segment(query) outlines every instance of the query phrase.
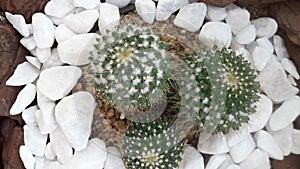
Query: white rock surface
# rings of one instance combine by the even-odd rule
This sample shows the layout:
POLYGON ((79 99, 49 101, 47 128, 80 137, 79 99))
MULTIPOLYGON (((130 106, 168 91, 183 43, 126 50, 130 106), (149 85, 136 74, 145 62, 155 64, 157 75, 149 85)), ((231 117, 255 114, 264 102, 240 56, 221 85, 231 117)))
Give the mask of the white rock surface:
POLYGON ((230 166, 234 164, 234 163, 231 158, 228 154, 226 154, 226 158, 218 168, 219 169, 226 169, 230 166))
POLYGON ((238 50, 240 48, 245 48, 245 45, 243 45, 238 42, 237 43, 236 37, 232 37, 231 46, 230 47, 235 50, 238 50))
POLYGON ((76 35, 76 33, 72 31, 69 27, 66 26, 66 24, 60 24, 55 30, 55 38, 58 43, 60 43, 67 40, 76 35))
POLYGON ((225 8, 216 7, 211 5, 207 5, 207 15, 206 15, 209 21, 220 21, 224 20, 227 16, 227 13, 225 8))
POLYGON ((253 41, 252 43, 245 45, 245 48, 251 53, 252 53, 256 46, 257 48, 258 46, 258 45, 256 41, 253 41))
POLYGON ((55 160, 56 156, 54 151, 53 150, 52 145, 53 144, 49 143, 46 145, 45 152, 45 158, 49 160, 55 160))
POLYGON ((28 30, 30 35, 33 34, 33 29, 32 24, 26 24, 28 30))
POLYGON ((291 152, 295 154, 300 154, 300 130, 294 129, 293 132, 292 137, 293 135, 292 139, 293 137, 293 145, 291 149, 291 152))
POLYGON ((226 137, 227 142, 229 147, 230 147, 234 146, 238 144, 249 136, 249 132, 248 125, 243 125, 245 126, 241 126, 239 130, 230 130, 228 134, 225 135, 226 137))
POLYGON ((218 155, 213 155, 209 160, 207 164, 205 169, 217 169, 226 159, 227 155, 223 154, 216 154, 218 155))
POLYGON ((280 60, 284 58, 289 58, 289 55, 286 48, 283 40, 280 36, 276 35, 274 35, 273 38, 274 47, 275 51, 276 54, 279 59, 280 60))
POLYGON ((274 52, 274 48, 273 45, 267 37, 261 37, 263 38, 258 38, 256 41, 259 47, 265 48, 266 49, 272 53, 274 52))
POLYGON ((262 151, 259 149, 255 149, 250 155, 250 156, 239 164, 240 168, 243 169, 269 169, 270 167, 270 163, 268 155, 266 152, 262 151))
POLYGON ((89 1, 85 0, 73 0, 73 3, 75 7, 81 7, 87 9, 92 9, 97 7, 100 3, 100 1, 98 0, 87 0, 89 1))
POLYGON ((32 84, 27 84, 19 93, 15 101, 10 110, 10 115, 16 115, 21 113, 34 99, 36 95, 36 86, 32 84))
POLYGON ((191 3, 193 4, 188 4, 181 8, 179 12, 176 16, 174 22, 175 25, 179 27, 187 30, 191 32, 195 32, 199 30, 203 23, 206 13, 207 9, 206 4, 202 3, 191 3))
POLYGON ((35 13, 32 17, 33 35, 34 39, 36 43, 39 48, 51 48, 54 42, 54 26, 50 18, 44 14, 42 13, 35 13))
POLYGON ((226 23, 228 23, 231 27, 231 31, 232 29, 233 34, 237 34, 239 32, 248 25, 250 24, 250 12, 249 14, 248 10, 240 8, 235 8, 227 11, 227 15, 228 15, 226 19, 226 23))
POLYGON ((27 37, 29 36, 29 31, 24 18, 22 15, 17 15, 19 14, 14 15, 8 12, 5 12, 5 15, 7 19, 12 25, 22 36, 27 37))
POLYGON ((20 41, 20 42, 25 48, 29 50, 33 50, 36 46, 36 43, 33 37, 34 36, 30 36, 28 37, 22 38, 20 41))
POLYGON ((156 15, 156 20, 159 21, 164 21, 168 19, 171 15, 173 13, 176 11, 189 3, 188 0, 160 0, 159 2, 158 0, 156 15))
POLYGON ((225 23, 221 22, 208 22, 204 24, 199 34, 199 38, 200 42, 204 43, 207 47, 214 47, 216 44, 219 48, 228 47, 229 47, 231 43, 232 38, 231 29, 229 25, 225 23))
POLYGON ((266 152, 269 156, 271 158, 278 160, 282 160, 283 158, 283 154, 280 149, 278 145, 272 136, 267 132, 263 130, 260 130, 254 134, 254 138, 256 142, 257 146, 257 147, 266 152))
POLYGON ((72 30, 76 33, 80 34, 85 33, 87 33, 91 30, 98 19, 99 18, 99 14, 97 10, 86 10, 76 14, 72 14, 64 18, 64 23, 72 30))
POLYGON ((124 163, 121 158, 121 154, 117 148, 115 147, 107 147, 107 158, 105 162, 104 169, 126 169, 124 163))
POLYGON ((94 111, 96 104, 93 95, 87 92, 78 92, 73 94, 62 99, 57 105, 55 109, 55 116, 58 124, 62 130, 72 147, 77 151, 84 150, 82 149, 86 148, 91 131, 91 127, 93 116, 94 111))
POLYGON ((154 22, 156 13, 156 7, 155 3, 151 0, 136 0, 135 3, 135 7, 137 12, 142 19, 147 23, 152 24, 154 22))
POLYGON ((300 76, 299 78, 299 74, 293 62, 287 58, 283 58, 281 61, 282 67, 295 78, 298 80, 299 80, 300 76))
POLYGON ((65 136, 60 128, 57 128, 54 132, 50 133, 50 142, 54 153, 57 157, 57 160, 62 164, 66 164, 70 163, 71 159, 73 155, 73 151, 71 146, 67 140, 65 136))
POLYGON ((58 100, 62 98, 68 94, 76 84, 82 73, 81 69, 77 67, 73 66, 56 66, 58 67, 53 67, 45 70, 41 72, 40 77, 37 82, 37 87, 41 93, 47 97, 52 100, 58 100))
POLYGON ((99 36, 99 35, 94 33, 90 33, 88 34, 84 34, 76 35, 71 38, 70 39, 58 44, 58 52, 60 59, 63 63, 67 63, 73 65, 85 65, 90 63, 90 59, 89 58, 90 54, 89 53, 95 49, 93 45, 97 43, 96 38, 100 37, 99 36))
POLYGON ((256 31, 255 26, 251 25, 249 25, 247 26, 237 33, 236 37, 235 37, 238 43, 239 42, 241 44, 248 44, 254 41, 256 37, 256 31))
POLYGON ((283 103, 271 116, 269 120, 270 129, 274 131, 276 131, 282 129, 286 127, 294 121, 300 113, 300 97, 298 96, 294 96, 284 102, 283 103))
POLYGON ((51 56, 51 48, 41 48, 37 47, 36 50, 36 55, 39 60, 41 63, 45 63, 51 56))
POLYGON ((215 134, 217 135, 213 135, 207 140, 203 143, 198 143, 197 147, 198 149, 201 153, 212 154, 220 154, 225 153, 229 151, 229 148, 227 143, 226 138, 224 135, 220 134, 215 134))
POLYGON ((35 160, 31 152, 27 146, 22 145, 21 147, 20 145, 19 152, 20 156, 26 169, 34 169, 35 160))
POLYGON ((54 114, 55 102, 51 100, 45 96, 38 90, 37 91, 37 102, 40 109, 40 110, 35 112, 35 114, 38 124, 40 131, 43 134, 48 134, 54 131, 57 127, 57 125, 54 114))
POLYGON ((280 63, 276 57, 272 56, 265 68, 262 70, 258 77, 258 78, 260 82, 261 88, 274 102, 279 103, 290 98, 298 93, 299 89, 295 87, 290 84, 290 83, 287 79, 285 72, 280 63))
POLYGON ((255 66, 258 71, 262 71, 264 69, 268 62, 271 58, 274 55, 271 52, 264 48, 260 47, 255 47, 252 53, 253 62, 255 66))
POLYGON ((43 156, 44 156, 46 145, 47 137, 49 136, 41 134, 40 133, 39 128, 36 126, 28 126, 26 125, 23 127, 24 131, 24 140, 25 146, 27 146, 34 155, 42 157, 43 156))
POLYGON ((264 37, 271 38, 276 32, 278 27, 277 23, 273 18, 267 17, 263 17, 251 21, 255 26, 257 31, 256 32, 257 36, 260 37, 264 37))
POLYGON ((226 169, 240 169, 240 167, 239 166, 235 164, 233 164, 229 165, 226 169))
POLYGON ((51 16, 58 17, 63 17, 68 13, 70 12, 75 8, 73 4, 73 0, 50 0, 46 5, 44 10, 46 14, 51 16))
POLYGON ((230 147, 230 151, 229 152, 232 159, 235 163, 239 163, 247 158, 252 152, 255 149, 256 145, 251 135, 248 132, 248 136, 243 140, 239 143, 235 145, 232 147, 230 147))
POLYGON ((287 77, 289 81, 293 86, 297 86, 297 84, 293 76, 289 74, 287 77))
POLYGON ((118 6, 120 8, 122 8, 126 6, 130 3, 130 0, 105 0, 106 3, 112 4, 118 6))
POLYGON ((100 31, 102 35, 106 34, 106 30, 111 30, 113 29, 119 24, 120 16, 119 10, 117 6, 106 3, 102 3, 100 7, 100 12, 99 16, 98 25, 100 31))
POLYGON ((28 62, 24 62, 20 64, 19 64, 15 70, 12 76, 6 81, 6 85, 11 86, 20 86, 28 84, 34 81, 38 76, 40 72, 39 69, 38 69, 29 63, 28 62))
POLYGON ((204 169, 204 160, 202 156, 199 152, 198 150, 191 146, 186 146, 188 147, 184 147, 184 152, 183 159, 179 166, 181 166, 178 168, 185 169, 196 169, 194 168, 200 169, 204 169))
POLYGON ((291 124, 286 127, 282 129, 277 131, 272 131, 267 125, 267 130, 272 136, 278 145, 282 152, 284 156, 286 156, 290 154, 293 143, 292 139, 293 125, 291 124))
POLYGON ((57 66, 62 66, 64 63, 60 60, 57 48, 53 48, 55 49, 52 49, 51 53, 51 57, 44 63, 43 64, 43 69, 45 69, 57 66))
POLYGON ((72 159, 71 166, 72 169, 102 169, 104 166, 105 161, 107 158, 107 151, 106 147, 105 142, 99 139, 95 138, 90 140, 87 146, 87 148, 81 151, 76 151, 72 159))
POLYGON ((42 68, 41 67, 41 63, 38 58, 31 56, 26 56, 26 60, 38 69, 42 68))
POLYGON ((22 119, 25 121, 26 125, 31 126, 36 126, 38 125, 37 120, 35 116, 35 112, 39 109, 38 108, 35 104, 34 106, 32 106, 24 110, 23 109, 22 115, 22 119))
POLYGON ((256 109, 256 113, 250 115, 249 117, 250 119, 248 123, 249 128, 249 132, 254 133, 252 132, 256 132, 262 129, 267 123, 272 113, 273 109, 273 105, 272 100, 268 97, 262 94, 259 94, 260 98, 260 100, 256 103, 255 104, 257 108, 256 109))

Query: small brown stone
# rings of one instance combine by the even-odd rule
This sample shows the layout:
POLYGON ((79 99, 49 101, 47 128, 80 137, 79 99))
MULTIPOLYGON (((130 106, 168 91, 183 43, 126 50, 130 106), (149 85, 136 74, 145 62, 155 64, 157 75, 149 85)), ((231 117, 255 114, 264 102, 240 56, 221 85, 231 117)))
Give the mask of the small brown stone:
POLYGON ((208 4, 220 7, 224 7, 236 1, 237 0, 200 0, 203 2, 207 4, 208 4))
POLYGON ((299 155, 296 155, 292 154, 290 155, 285 157, 284 160, 272 160, 272 165, 273 169, 299 169, 300 167, 299 159, 299 155))

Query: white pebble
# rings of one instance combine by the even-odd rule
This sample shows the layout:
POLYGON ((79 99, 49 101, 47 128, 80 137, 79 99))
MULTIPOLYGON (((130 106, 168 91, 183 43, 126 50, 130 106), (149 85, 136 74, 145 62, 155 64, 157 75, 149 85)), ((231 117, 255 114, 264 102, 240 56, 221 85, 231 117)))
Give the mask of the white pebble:
POLYGON ((54 132, 50 133, 50 141, 53 151, 56 156, 58 161, 62 164, 66 164, 70 163, 71 160, 73 155, 73 150, 71 146, 67 140, 65 136, 60 128, 57 128, 54 132))
POLYGON ((272 53, 274 52, 274 48, 272 44, 268 38, 266 37, 261 37, 263 38, 258 38, 256 41, 258 45, 259 46, 266 49, 272 53))
POLYGON ((236 37, 232 37, 231 46, 230 45, 231 49, 237 50, 241 48, 245 48, 245 45, 243 45, 238 42, 237 43, 236 37))
POLYGON ((29 35, 32 35, 33 33, 33 29, 32 24, 26 24, 27 27, 29 32, 29 35))
POLYGON ((264 37, 271 38, 276 32, 278 27, 277 23, 273 18, 267 17, 263 17, 251 21, 255 26, 257 31, 256 32, 257 36, 260 37, 264 37))
POLYGON ((289 74, 288 75, 287 77, 289 81, 293 86, 297 86, 297 84, 293 76, 289 74))
POLYGON ((36 126, 38 125, 37 120, 35 116, 35 112, 39 109, 38 108, 35 104, 34 106, 32 106, 24 110, 23 109, 22 115, 22 119, 25 121, 26 125, 31 126, 36 126))
POLYGON ((237 34, 239 32, 248 25, 250 24, 250 14, 247 9, 237 8, 233 8, 235 9, 228 10, 227 13, 226 23, 230 25, 232 30, 233 34, 237 34))
POLYGON ((22 36, 27 37, 29 36, 29 31, 24 18, 22 15, 14 15, 8 12, 5 12, 5 15, 7 19, 12 25, 22 36))
POLYGON ((293 130, 292 138, 293 140, 293 145, 291 149, 291 152, 294 154, 300 154, 300 130, 294 129, 293 130))
POLYGON ((45 63, 51 56, 51 48, 44 48, 42 49, 38 47, 36 49, 36 55, 39 60, 41 63, 45 63))
POLYGON ((26 56, 26 60, 38 69, 42 68, 41 67, 41 63, 38 58, 31 56, 26 56))
POLYGON ((266 152, 262 151, 259 149, 255 149, 250 155, 250 156, 239 164, 240 168, 245 169, 266 169, 270 168, 270 162, 268 154, 266 152), (266 167, 261 167, 264 166, 266 167))
POLYGON ((255 149, 256 145, 251 135, 248 132, 248 136, 246 138, 236 145, 235 145, 232 147, 230 147, 229 153, 232 158, 232 159, 235 163, 239 163, 247 158, 252 152, 255 149))
POLYGON ((73 0, 73 3, 75 7, 81 7, 87 9, 91 9, 95 8, 100 4, 101 4, 99 0, 73 0))
POLYGON ((30 36, 28 37, 22 38, 20 41, 20 42, 25 48, 29 50, 33 50, 36 46, 36 43, 33 37, 34 36, 30 36))
POLYGON ((226 154, 226 158, 222 163, 217 169, 226 169, 233 164, 234 164, 234 163, 231 158, 228 154, 226 154))
POLYGON ((154 22, 156 13, 156 7, 155 3, 151 0, 136 0, 135 3, 135 7, 137 12, 142 19, 147 23, 152 24, 154 22))
POLYGON ((227 140, 228 146, 230 147, 234 146, 238 144, 242 141, 248 137, 249 133, 248 125, 243 125, 245 126, 241 126, 239 130, 233 130, 231 129, 228 134, 225 135, 227 140))
POLYGON ((281 61, 281 63, 284 69, 296 79, 299 80, 299 72, 298 74, 297 69, 292 61, 287 58, 283 58, 281 61))
POLYGON ((264 69, 268 62, 271 58, 273 54, 271 52, 264 48, 260 47, 255 47, 252 53, 253 62, 255 66, 258 71, 262 71, 264 69))
POLYGON ((283 40, 280 36, 276 35, 274 35, 273 38, 274 47, 275 51, 276 54, 279 59, 280 60, 284 58, 289 58, 289 55, 286 48, 283 40))
POLYGON ((201 154, 200 154, 198 150, 191 146, 188 146, 184 148, 184 153, 182 162, 180 164, 180 168, 185 169, 196 169, 194 168, 200 169, 204 169, 204 159, 201 154))
POLYGON ((40 157, 44 156, 46 145, 47 137, 49 136, 41 134, 40 133, 39 128, 36 126, 28 126, 26 125, 23 127, 24 131, 24 139, 25 147, 26 145, 35 156, 40 156, 40 157))
POLYGON ((107 158, 105 162, 104 169, 125 169, 125 166, 123 160, 122 162, 121 154, 117 148, 115 147, 107 147, 107 158))
POLYGON ((49 17, 42 13, 35 13, 32 17, 33 35, 34 39, 36 43, 39 48, 51 48, 54 42, 54 29, 55 29, 53 24, 49 17))
POLYGON ((60 24, 55 30, 55 38, 58 43, 60 43, 67 40, 76 35, 76 33, 72 31, 69 27, 66 26, 66 24, 60 24))
POLYGON ((198 149, 201 153, 212 154, 218 154, 225 153, 229 151, 229 148, 227 143, 226 138, 224 135, 220 134, 215 134, 217 135, 213 135, 210 137, 203 143, 198 143, 197 147, 198 149))
POLYGON ((234 164, 232 164, 230 165, 225 169, 241 169, 238 165, 234 164))
POLYGON ((16 115, 21 113, 34 99, 36 95, 36 86, 32 84, 27 84, 19 93, 15 101, 10 110, 10 115, 16 115))
POLYGON ((35 160, 31 152, 27 146, 22 145, 21 147, 20 145, 19 152, 20 156, 23 163, 26 169, 34 169, 35 167, 34 168, 35 162, 35 160))
POLYGON ((112 4, 118 6, 120 8, 122 8, 126 6, 130 3, 130 0, 105 0, 106 3, 112 4))
POLYGON ((119 10, 117 6, 106 3, 102 3, 100 7, 100 12, 99 16, 98 25, 100 31, 102 35, 106 34, 106 30, 112 30, 119 24, 120 16, 119 10))
POLYGON ((53 149, 50 141, 46 146, 45 151, 45 158, 49 160, 55 160, 56 156, 54 151, 53 150, 53 149))
POLYGON ((227 13, 225 8, 216 7, 211 5, 207 5, 207 15, 206 15, 209 21, 220 21, 224 20, 227 16, 227 13))
POLYGON ((52 49, 51 53, 51 57, 44 63, 43 64, 42 70, 43 69, 45 69, 57 66, 62 66, 64 63, 60 60, 57 48, 53 48, 55 49, 52 49))
POLYGON ((159 2, 158 0, 156 15, 156 20, 159 21, 164 21, 168 19, 171 15, 173 13, 176 11, 189 3, 188 0, 160 0, 159 2))
POLYGON ((39 69, 38 69, 29 63, 28 62, 24 62, 20 64, 19 64, 15 70, 12 76, 6 81, 6 85, 11 86, 20 86, 25 85, 34 81, 38 76, 40 72, 39 69))
POLYGON ((253 25, 249 25, 247 26, 237 33, 236 38, 237 42, 239 42, 241 44, 249 44, 255 40, 256 36, 256 30, 254 26, 253 25))
POLYGON ((46 14, 52 16, 61 18, 62 17, 63 17, 70 12, 75 8, 73 4, 73 0, 50 0, 46 5, 44 10, 46 14))
POLYGON ((209 160, 206 166, 206 169, 216 169, 225 161, 227 156, 224 154, 215 154, 217 155, 213 155, 209 160))

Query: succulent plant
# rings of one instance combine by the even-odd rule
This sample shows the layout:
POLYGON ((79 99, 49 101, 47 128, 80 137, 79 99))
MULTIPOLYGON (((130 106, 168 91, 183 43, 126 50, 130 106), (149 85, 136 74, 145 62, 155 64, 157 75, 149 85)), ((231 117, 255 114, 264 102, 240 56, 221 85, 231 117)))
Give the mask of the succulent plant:
POLYGON ((168 90, 169 86, 168 80, 173 76, 166 71, 169 65, 170 54, 165 50, 166 44, 160 41, 160 37, 154 34, 151 29, 132 25, 120 26, 113 31, 109 31, 99 39, 97 44, 95 46, 96 51, 91 53, 91 57, 92 63, 90 69, 94 77, 94 85, 97 90, 99 90, 104 99, 110 102, 118 108, 128 110, 145 109, 158 101, 163 93, 168 90))
POLYGON ((224 48, 220 50, 216 48, 211 49, 206 49, 201 51, 197 51, 195 55, 188 56, 185 60, 188 65, 193 69, 200 88, 201 88, 200 95, 199 111, 200 129, 203 129, 211 133, 217 133, 221 132, 225 134, 229 132, 231 129, 236 130, 241 126, 249 121, 249 115, 256 112, 254 103, 258 101, 259 97, 258 95, 260 86, 256 79, 256 71, 250 67, 250 62, 244 59, 243 55, 237 55, 235 51, 224 48))
POLYGON ((168 169, 174 169, 178 168, 178 164, 181 160, 183 153, 183 144, 179 139, 178 135, 172 126, 172 123, 164 117, 160 117, 154 121, 146 123, 133 123, 128 129, 125 135, 123 144, 122 149, 122 158, 124 162, 127 169, 168 169))

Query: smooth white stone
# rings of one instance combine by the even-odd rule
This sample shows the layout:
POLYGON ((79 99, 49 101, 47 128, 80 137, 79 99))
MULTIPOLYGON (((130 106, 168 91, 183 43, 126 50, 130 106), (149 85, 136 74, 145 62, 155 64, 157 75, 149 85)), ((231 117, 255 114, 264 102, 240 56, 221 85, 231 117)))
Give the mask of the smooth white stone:
POLYGON ((156 7, 155 3, 151 0, 136 0, 135 3, 136 10, 140 17, 147 23, 152 24, 154 22, 156 13, 156 7))
POLYGON ((207 140, 203 143, 198 143, 198 147, 197 145, 198 150, 202 153, 211 154, 220 154, 225 153, 229 151, 229 148, 227 143, 226 138, 224 135, 220 134, 215 134, 217 135, 213 135, 207 140))
POLYGON ((123 160, 122 162, 121 154, 117 148, 115 147, 107 147, 107 158, 105 162, 104 169, 126 169, 123 160))
POLYGON ((71 146, 67 140, 65 136, 60 128, 57 128, 54 132, 50 133, 50 141, 53 151, 57 157, 57 160, 62 164, 66 164, 70 163, 71 159, 73 155, 73 151, 71 146))
POLYGON ((230 45, 231 49, 238 50, 239 48, 243 48, 246 46, 244 45, 243 45, 238 42, 237 43, 236 37, 232 37, 231 47, 230 45))
POLYGON ((257 36, 260 37, 264 37, 271 38, 276 32, 278 27, 277 23, 273 18, 267 17, 263 17, 251 21, 255 26, 257 31, 256 32, 257 36))
POLYGON ((27 37, 29 36, 29 31, 24 18, 22 15, 17 15, 19 14, 14 15, 8 12, 5 12, 5 15, 7 19, 12 25, 22 36, 27 37))
POLYGON ((200 169, 204 169, 204 160, 202 156, 199 152, 198 150, 191 146, 186 146, 188 147, 184 147, 184 150, 183 159, 181 163, 179 163, 179 168, 184 169, 196 169, 194 168, 200 169))
POLYGON ((49 136, 41 134, 38 127, 36 126, 28 126, 26 125, 23 127, 24 131, 24 140, 25 146, 27 146, 34 155, 39 156, 44 156, 46 145, 47 137, 49 136))
POLYGON ((207 15, 206 15, 209 21, 220 21, 224 20, 227 16, 227 13, 225 8, 216 7, 211 5, 207 5, 207 15))
POLYGON ((245 126, 241 126, 239 130, 233 130, 231 129, 228 134, 225 135, 226 137, 227 142, 229 147, 236 146, 234 145, 238 144, 242 141, 248 137, 249 133, 248 125, 243 125, 245 126))
POLYGON ((28 37, 22 38, 20 41, 20 42, 25 48, 29 50, 33 50, 36 46, 36 43, 33 37, 34 36, 30 36, 28 37))
POLYGON ((261 37, 263 38, 258 38, 256 41, 258 45, 259 46, 266 49, 272 53, 274 52, 274 48, 272 44, 268 38, 266 37, 261 37))
POLYGON ((283 158, 283 154, 280 149, 278 145, 272 136, 267 132, 263 130, 260 130, 254 134, 254 138, 256 142, 257 146, 257 147, 266 152, 269 156, 270 157, 277 160, 282 160, 283 158))
POLYGON ((253 62, 255 66, 258 71, 262 71, 264 69, 268 62, 271 58, 273 54, 271 52, 264 48, 260 47, 255 47, 252 53, 253 62))
POLYGON ((20 145, 19 152, 20 156, 26 169, 35 169, 34 164, 35 164, 35 160, 31 152, 27 146, 22 145, 21 147, 20 145))
POLYGON ((289 81, 287 79, 286 74, 280 63, 276 57, 272 56, 266 66, 260 73, 258 77, 261 87, 261 88, 274 102, 279 103, 290 98, 298 93, 299 89, 291 85, 289 81))
POLYGON ((179 12, 176 16, 174 22, 175 25, 179 27, 187 30, 191 32, 195 32, 199 30, 202 25, 206 14, 207 8, 205 4, 203 3, 191 3, 193 4, 188 4, 181 8, 179 12))
POLYGON ((255 149, 250 155, 250 156, 239 164, 240 168, 243 169, 267 169, 271 167, 259 167, 262 166, 270 166, 270 161, 267 153, 259 149, 255 149))
POLYGON ((286 127, 280 130, 276 131, 271 130, 267 124, 266 130, 267 128, 267 130, 272 136, 278 145, 282 152, 284 156, 286 156, 290 154, 293 143, 292 139, 293 125, 291 124, 286 127))
POLYGON ((112 30, 119 24, 120 16, 119 10, 117 6, 106 3, 102 3, 100 7, 100 12, 99 16, 98 25, 100 31, 102 35, 104 35, 106 34, 106 30, 112 30))
POLYGON ((291 152, 294 154, 300 154, 300 130, 294 129, 293 130, 292 137, 293 141, 293 145, 291 149, 291 152))
POLYGON ((256 30, 254 26, 255 25, 248 25, 239 32, 237 34, 235 38, 236 38, 237 42, 239 42, 241 44, 248 44, 254 41, 256 37, 256 30))
POLYGON ((297 84, 294 78, 291 74, 287 74, 289 75, 287 77, 289 81, 293 86, 297 86, 297 84))
POLYGON ((58 43, 60 43, 67 40, 76 35, 76 33, 72 31, 69 27, 66 26, 66 24, 60 24, 55 30, 55 38, 58 43))
POLYGON ((51 56, 51 48, 44 48, 42 49, 38 47, 36 49, 36 55, 40 62, 43 63, 47 61, 51 56))
POLYGON ((36 95, 36 86, 32 84, 27 84, 19 93, 15 101, 10 110, 10 115, 15 115, 19 114, 30 104, 31 104, 34 99, 36 95))
POLYGON ((49 160, 54 160, 56 157, 55 152, 54 152, 52 147, 51 142, 47 144, 45 150, 45 158, 49 160))
POLYGON ((234 163, 231 158, 228 154, 226 154, 226 158, 222 163, 217 169, 227 169, 230 165, 234 164, 234 163))
POLYGON ((12 76, 6 81, 6 85, 11 86, 20 86, 28 84, 34 81, 38 76, 40 72, 39 69, 38 69, 29 63, 28 62, 24 62, 20 64, 19 64, 15 70, 12 76))
POLYGON ((50 163, 48 162, 50 161, 45 158, 46 157, 41 157, 35 156, 37 157, 33 157, 35 158, 35 162, 34 169, 45 169, 46 168, 46 164, 50 163))
POLYGON ((73 66, 56 66, 58 67, 53 67, 45 70, 41 72, 40 77, 37 82, 37 87, 41 93, 47 97, 52 100, 58 100, 62 98, 68 94, 73 88, 76 84, 82 73, 81 69, 77 67, 73 66))
POLYGON ((219 47, 219 48, 228 47, 230 46, 232 38, 231 29, 229 25, 225 23, 221 22, 208 22, 204 24, 199 34, 199 38, 200 42, 204 43, 204 45, 211 48, 215 46, 215 45, 219 47))
MULTIPOLYGON (((75 8, 72 1, 74 0, 50 0, 46 5, 44 10, 46 14, 51 16, 58 17, 63 17, 68 13, 70 12, 75 8)), ((88 0, 90 1, 92 0, 88 0)))
POLYGON ((273 38, 274 47, 275 51, 276 54, 279 59, 280 60, 284 58, 289 58, 289 55, 285 46, 284 41, 280 36, 276 35, 274 35, 273 38))
POLYGON ((112 4, 118 6, 120 8, 122 8, 126 6, 130 3, 130 0, 105 0, 106 3, 112 4))
POLYGON ((286 127, 294 121, 300 113, 300 97, 298 96, 294 96, 289 99, 283 102, 283 104, 277 109, 274 112, 271 116, 269 120, 269 123, 271 130, 276 131, 282 129, 286 127))
POLYGON ((80 34, 85 33, 87 33, 91 30, 98 19, 99 18, 99 14, 97 10, 86 10, 76 14, 72 14, 64 18, 64 23, 72 30, 76 33, 80 34))
POLYGON ((225 169, 241 169, 238 165, 234 164, 232 164, 230 165, 225 169))
POLYGON ((159 2, 158 0, 156 15, 156 20, 159 21, 164 21, 168 19, 171 15, 173 13, 176 11, 189 3, 188 0, 160 0, 159 2))
POLYGON ((33 29, 32 24, 26 24, 27 28, 29 32, 29 35, 33 34, 33 29))
POLYGON ((252 42, 252 43, 245 45, 245 47, 251 54, 253 52, 256 47, 258 47, 258 43, 255 41, 252 42))
POLYGON ((34 106, 32 106, 24 110, 23 109, 22 115, 22 119, 25 121, 26 125, 31 126, 36 126, 38 125, 37 120, 35 116, 35 112, 39 109, 38 108, 35 104, 34 106))
POLYGON ((48 169, 73 169, 68 165, 62 165, 57 161, 52 161, 48 162, 45 168, 48 169))
POLYGON ((104 166, 105 161, 107 158, 107 151, 106 147, 105 142, 97 138, 95 138, 90 140, 87 146, 87 148, 81 151, 76 151, 72 159, 71 166, 72 169, 102 169, 104 166))
POLYGON ((55 102, 51 100, 45 96, 38 90, 37 91, 37 102, 40 109, 40 110, 35 113, 38 123, 40 131, 43 134, 47 134, 53 132, 57 127, 57 125, 54 114, 55 102))
POLYGON ((57 66, 62 66, 64 63, 60 60, 57 48, 53 48, 55 49, 52 49, 51 53, 51 57, 44 63, 43 62, 43 67, 41 68, 45 69, 57 66))
POLYGON ((202 144, 203 143, 210 138, 212 134, 209 134, 205 132, 201 132, 198 140, 198 144, 202 144))
POLYGON ((81 7, 87 9, 92 9, 96 7, 100 4, 100 1, 98 0, 73 0, 73 3, 75 7, 81 7))
POLYGON ((233 8, 235 9, 228 10, 227 13, 226 23, 230 25, 232 30, 233 34, 237 34, 239 32, 248 25, 250 24, 250 14, 247 9, 237 8, 233 8))
POLYGON ((248 136, 243 140, 239 143, 235 145, 232 147, 230 147, 230 151, 229 152, 232 159, 235 163, 239 163, 247 158, 255 148, 256 146, 256 145, 251 135, 248 132, 248 136))
POLYGON ((57 105, 55 109, 55 116, 58 124, 62 130, 72 147, 77 151, 84 150, 82 149, 86 148, 91 131, 91 126, 93 118, 94 108, 95 110, 96 104, 93 95, 88 92, 78 92, 73 94, 62 99, 57 105))
POLYGON ((273 109, 273 105, 272 100, 268 97, 262 94, 259 94, 260 98, 258 102, 255 103, 256 107, 256 111, 255 113, 250 115, 249 117, 250 119, 248 123, 249 128, 249 132, 254 133, 252 132, 256 132, 262 129, 267 123, 272 113, 273 109))
POLYGON ((299 78, 299 72, 298 74, 297 69, 292 61, 287 58, 283 58, 281 61, 282 67, 296 79, 299 80, 300 76, 299 78))
POLYGON ((34 39, 36 43, 39 48, 51 48, 54 42, 54 32, 55 28, 50 18, 42 13, 35 13, 32 17, 33 35, 34 39))
POLYGON ((218 168, 226 159, 227 155, 225 154, 216 154, 218 155, 213 155, 209 160, 207 164, 205 169, 218 169, 218 168))
POLYGON ((95 49, 93 45, 97 43, 96 38, 100 37, 99 36, 99 35, 94 33, 90 33, 88 34, 82 34, 73 36, 72 38, 61 43, 59 43, 57 48, 60 59, 63 63, 67 63, 73 65, 85 65, 90 63, 90 59, 89 58, 90 54, 89 53, 95 49))
POLYGON ((38 58, 31 56, 26 56, 26 60, 34 66, 39 69, 41 68, 41 63, 38 58))

